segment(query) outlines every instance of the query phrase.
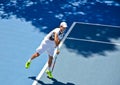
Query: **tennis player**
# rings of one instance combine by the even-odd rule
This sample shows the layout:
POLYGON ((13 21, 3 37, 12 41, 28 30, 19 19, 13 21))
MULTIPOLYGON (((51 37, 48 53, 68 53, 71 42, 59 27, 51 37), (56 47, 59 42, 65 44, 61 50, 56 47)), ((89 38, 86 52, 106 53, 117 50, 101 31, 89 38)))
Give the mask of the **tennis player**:
POLYGON ((46 36, 43 40, 40 45, 36 50, 36 51, 26 63, 25 66, 27 70, 30 66, 32 60, 39 56, 44 52, 47 51, 49 57, 48 62, 48 70, 47 68, 46 72, 49 78, 53 78, 51 69, 53 57, 53 55, 56 47, 57 49, 57 53, 58 55, 60 51, 58 46, 59 46, 60 43, 63 38, 64 34, 64 30, 66 29, 67 25, 67 23, 65 22, 61 22, 59 28, 56 28, 46 35, 46 36))

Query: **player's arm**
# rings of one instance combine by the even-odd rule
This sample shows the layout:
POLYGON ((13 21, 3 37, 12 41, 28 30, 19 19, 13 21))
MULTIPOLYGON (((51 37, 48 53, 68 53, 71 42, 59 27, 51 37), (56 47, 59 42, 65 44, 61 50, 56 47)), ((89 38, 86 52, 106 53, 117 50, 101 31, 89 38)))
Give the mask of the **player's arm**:
POLYGON ((60 40, 58 39, 58 35, 55 31, 54 43, 55 41, 56 47, 60 44, 60 40))
POLYGON ((60 44, 60 40, 58 38, 58 34, 56 32, 55 35, 54 40, 56 45, 57 51, 56 53, 59 54, 60 52, 58 45, 60 44))

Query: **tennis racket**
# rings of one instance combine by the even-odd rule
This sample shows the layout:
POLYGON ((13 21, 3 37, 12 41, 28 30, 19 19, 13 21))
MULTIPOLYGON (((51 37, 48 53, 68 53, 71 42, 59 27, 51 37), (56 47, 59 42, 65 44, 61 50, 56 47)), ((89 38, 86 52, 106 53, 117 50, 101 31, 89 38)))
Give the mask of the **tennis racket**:
POLYGON ((58 54, 56 54, 55 57, 52 68, 52 72, 53 72, 55 65, 57 58, 58 54))

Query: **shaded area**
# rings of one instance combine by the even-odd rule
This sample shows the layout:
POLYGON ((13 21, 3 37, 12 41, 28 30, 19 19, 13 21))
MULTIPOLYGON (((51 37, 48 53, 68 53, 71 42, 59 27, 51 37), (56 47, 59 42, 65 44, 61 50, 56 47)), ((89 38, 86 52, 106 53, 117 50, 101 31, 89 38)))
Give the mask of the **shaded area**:
MULTIPOLYGON (((106 26, 94 25, 89 24, 77 23, 72 30, 68 37, 76 38, 79 39, 94 40, 107 42, 112 43, 112 39, 117 40, 120 38, 120 27, 110 27, 106 26)), ((92 54, 96 54, 96 53, 101 55, 105 55, 105 51, 113 51, 117 50, 114 44, 113 45, 111 44, 96 43, 92 42, 81 41, 71 40, 67 39, 65 42, 66 47, 70 49, 67 49, 72 52, 76 52, 83 55, 83 56, 88 57, 92 55, 92 54), (73 49, 75 50, 70 50, 73 49)), ((120 43, 119 41, 118 43, 120 43)))
POLYGON ((113 0, 115 1, 119 3, 120 3, 120 0, 113 0))
POLYGON ((59 26, 59 23, 62 21, 68 21, 66 22, 70 25, 69 26, 75 21, 84 22, 98 23, 103 24, 120 25, 120 17, 119 15, 120 11, 120 7, 119 5, 116 0, 115 2, 118 4, 118 6, 114 5, 115 4, 111 2, 103 3, 99 1, 95 0, 89 1, 91 0, 77 0, 79 1, 73 0, 24 0, 1 0, 0 3, 0 18, 3 19, 8 19, 13 16, 14 16, 19 19, 24 20, 27 22, 32 22, 30 23, 42 32, 47 33, 52 29, 57 26, 59 26))
POLYGON ((67 82, 69 83, 63 83, 59 81, 54 78, 50 79, 54 82, 52 84, 44 83, 43 81, 37 80, 36 79, 36 77, 32 76, 34 77, 27 77, 30 79, 35 80, 40 84, 43 85, 74 85, 76 84, 71 83, 67 82))

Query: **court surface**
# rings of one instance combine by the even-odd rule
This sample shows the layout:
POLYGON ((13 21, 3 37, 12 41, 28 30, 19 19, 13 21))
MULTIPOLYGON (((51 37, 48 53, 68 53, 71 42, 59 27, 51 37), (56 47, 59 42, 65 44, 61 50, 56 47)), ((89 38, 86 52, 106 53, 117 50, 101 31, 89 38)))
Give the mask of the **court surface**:
POLYGON ((119 82, 120 76, 120 27, 118 26, 112 26, 88 23, 74 22, 76 23, 73 23, 69 30, 67 32, 65 36, 61 45, 61 53, 57 56, 57 60, 53 73, 54 78, 52 79, 47 78, 47 76, 45 72, 46 66, 48 64, 45 65, 38 75, 39 76, 30 76, 29 79, 33 80, 33 84, 31 85, 120 85, 120 80, 119 82))
POLYGON ((20 19, 12 18, 13 19, 5 20, 7 19, 1 20, 0 21, 0 61, 0 79, 1 85, 31 85, 33 81, 30 81, 28 77, 31 76, 35 75, 36 76, 42 68, 43 67, 45 62, 46 62, 47 58, 46 54, 41 55, 41 56, 41 57, 35 60, 32 63, 31 67, 28 71, 28 69, 25 69, 25 63, 28 59, 35 51, 35 50, 42 40, 46 34, 42 33, 41 33, 32 26, 31 23, 22 21, 20 19), (43 56, 45 56, 46 57, 42 57, 43 56))
POLYGON ((52 80, 47 78, 45 73, 44 72, 46 68, 47 64, 46 63, 48 58, 45 52, 42 56, 36 59, 32 62, 30 69, 25 69, 24 64, 25 66, 25 63, 28 59, 35 51, 35 50, 42 40, 46 34, 42 33, 37 30, 28 22, 27 23, 18 19, 14 18, 7 20, 0 20, 0 40, 0 56, 1 60, 0 65, 0 79, 1 85, 10 85, 8 84, 15 85, 36 85, 34 84, 41 85, 93 85, 119 85, 120 83, 119 81, 120 77, 120 45, 119 47, 120 39, 120 27, 116 26, 109 26, 92 24, 88 23, 84 23, 76 22, 72 24, 70 28, 68 28, 68 30, 63 40, 65 41, 61 43, 61 53, 57 56, 57 60, 53 73, 54 78, 52 80))
POLYGON ((120 24, 120 0, 63 0, 65 1, 59 0, 59 5, 57 0, 0 0, 0 85, 36 85, 34 84, 43 85, 100 85, 120 85, 119 78, 120 80, 120 45, 119 47, 120 39, 120 24), (51 80, 47 78, 44 72, 47 66, 46 61, 47 63, 48 55, 45 53, 43 54, 32 62, 30 69, 25 69, 25 63, 29 58, 35 51, 35 50, 39 45, 47 33, 51 31, 54 27, 59 26, 60 21, 66 21, 68 24, 68 29, 66 37, 65 36, 64 41, 61 45, 61 53, 58 55, 56 64, 53 73, 54 78, 51 80), (100 25, 100 24, 115 25, 111 26, 100 25), (93 24, 91 23, 99 23, 99 25, 93 24), (71 23, 76 22, 73 24, 71 23))

